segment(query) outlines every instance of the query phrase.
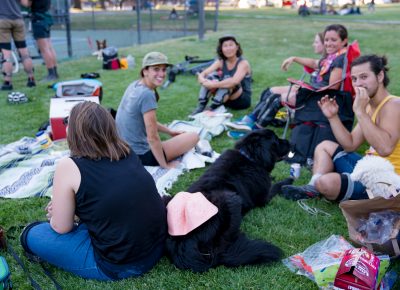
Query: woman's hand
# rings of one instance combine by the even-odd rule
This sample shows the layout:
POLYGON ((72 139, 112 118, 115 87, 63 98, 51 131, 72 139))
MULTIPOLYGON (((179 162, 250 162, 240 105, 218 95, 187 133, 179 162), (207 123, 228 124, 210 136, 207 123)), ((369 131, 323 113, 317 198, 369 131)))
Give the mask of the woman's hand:
POLYGON ((290 57, 284 60, 281 66, 281 68, 283 71, 287 71, 291 64, 294 62, 295 58, 296 57, 291 56, 293 57, 290 57))
POLYGON ((366 89, 362 87, 355 87, 355 97, 353 105, 353 110, 357 117, 358 117, 363 114, 366 113, 368 104, 369 104, 370 99, 368 93, 366 89))
POLYGON ((169 135, 172 137, 179 135, 185 132, 183 131, 170 130, 169 135))
POLYGON ((169 163, 168 161, 166 168, 169 169, 177 168, 180 164, 180 162, 176 161, 170 161, 169 163))
POLYGON ((330 119, 334 117, 338 114, 339 107, 335 99, 336 98, 329 98, 329 96, 327 95, 323 96, 319 102, 318 100, 318 105, 323 113, 327 119, 330 119))
POLYGON ((46 216, 48 220, 50 220, 53 214, 53 211, 52 200, 50 200, 46 207, 45 208, 45 209, 47 212, 46 216))

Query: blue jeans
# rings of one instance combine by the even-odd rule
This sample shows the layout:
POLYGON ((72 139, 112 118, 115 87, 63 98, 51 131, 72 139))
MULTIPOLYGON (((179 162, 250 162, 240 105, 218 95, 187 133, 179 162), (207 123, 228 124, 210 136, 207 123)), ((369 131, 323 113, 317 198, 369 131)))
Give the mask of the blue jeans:
POLYGON ((71 232, 64 234, 59 234, 52 229, 49 223, 45 222, 37 225, 31 228, 28 233, 26 242, 28 247, 33 253, 49 263, 86 279, 93 279, 107 281, 126 278, 134 276, 139 276, 151 269, 154 265, 162 256, 162 250, 155 250, 151 257, 143 263, 134 263, 126 265, 114 265, 118 270, 118 278, 113 278, 108 276, 101 270, 96 261, 93 247, 86 225, 82 224, 74 228, 71 232))
POLYGON ((341 200, 342 201, 350 199, 355 200, 364 199, 368 199, 368 195, 365 186, 360 182, 351 180, 350 175, 353 171, 355 167, 357 162, 363 157, 357 153, 351 152, 350 153, 343 151, 339 151, 334 157, 333 161, 336 173, 342 174, 342 177, 347 178, 348 184, 346 192, 344 196, 341 200))

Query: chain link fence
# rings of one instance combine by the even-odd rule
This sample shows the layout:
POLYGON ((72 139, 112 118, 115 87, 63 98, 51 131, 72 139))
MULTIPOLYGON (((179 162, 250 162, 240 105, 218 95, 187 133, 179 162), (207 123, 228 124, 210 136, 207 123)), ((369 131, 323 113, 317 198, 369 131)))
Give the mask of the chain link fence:
POLYGON ((126 1, 117 0, 106 2, 106 10, 98 9, 99 2, 81 2, 83 10, 77 11, 71 8, 69 0, 52 0, 52 13, 55 24, 52 29, 51 39, 60 60, 89 55, 97 49, 95 40, 107 39, 107 46, 114 46, 118 48, 160 41, 190 35, 198 35, 201 39, 207 30, 216 30, 218 18, 218 2, 202 2, 205 0, 189 0, 173 3, 164 3, 156 0, 150 1, 144 0, 126 1), (136 10, 136 4, 142 9, 136 10))

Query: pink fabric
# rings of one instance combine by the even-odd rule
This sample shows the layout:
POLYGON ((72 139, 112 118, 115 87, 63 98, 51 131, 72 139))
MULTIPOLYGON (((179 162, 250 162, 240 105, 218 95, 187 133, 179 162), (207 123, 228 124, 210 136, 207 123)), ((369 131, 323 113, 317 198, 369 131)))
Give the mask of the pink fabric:
POLYGON ((168 231, 171 236, 178 236, 185 235, 198 227, 207 221, 218 212, 218 208, 208 200, 206 198, 201 192, 192 193, 184 192, 178 192, 167 205, 167 215, 168 231))

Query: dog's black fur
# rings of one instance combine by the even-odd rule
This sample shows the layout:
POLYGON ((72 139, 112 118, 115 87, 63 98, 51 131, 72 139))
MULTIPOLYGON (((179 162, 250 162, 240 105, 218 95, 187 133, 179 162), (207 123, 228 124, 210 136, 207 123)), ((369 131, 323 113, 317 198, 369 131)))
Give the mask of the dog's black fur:
POLYGON ((233 149, 226 150, 196 183, 189 188, 189 192, 201 191, 209 201, 218 207, 218 213, 205 223, 191 232, 184 236, 168 236, 166 244, 167 254, 173 263, 180 269, 190 269, 195 272, 203 272, 218 265, 224 265, 230 267, 234 267, 242 265, 265 263, 279 260, 282 253, 279 248, 267 242, 259 240, 251 240, 239 230, 243 214, 254 207, 264 206, 276 193, 283 184, 291 183, 289 179, 275 185, 272 191, 270 174, 276 162, 282 159, 289 151, 289 143, 285 140, 279 139, 272 130, 260 130, 251 133, 238 142, 233 149))

